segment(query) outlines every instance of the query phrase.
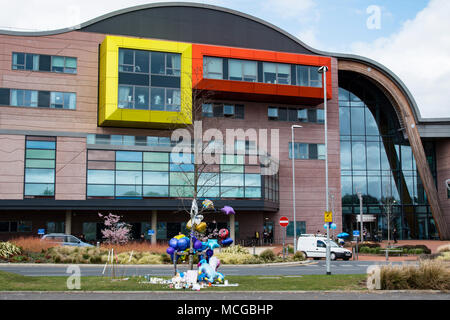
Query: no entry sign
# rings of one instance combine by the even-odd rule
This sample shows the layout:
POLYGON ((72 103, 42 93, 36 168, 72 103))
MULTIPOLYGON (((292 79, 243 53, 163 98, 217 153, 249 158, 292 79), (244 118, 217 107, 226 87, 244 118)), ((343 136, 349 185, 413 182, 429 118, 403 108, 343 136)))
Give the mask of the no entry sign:
POLYGON ((287 217, 284 216, 280 218, 279 223, 281 227, 287 227, 289 223, 289 221, 287 217))

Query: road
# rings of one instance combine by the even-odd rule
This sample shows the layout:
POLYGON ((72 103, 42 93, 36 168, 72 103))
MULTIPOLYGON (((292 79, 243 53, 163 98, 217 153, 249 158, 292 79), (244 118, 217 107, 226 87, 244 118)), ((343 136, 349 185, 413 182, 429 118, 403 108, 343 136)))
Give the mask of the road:
MULTIPOLYGON (((299 275, 317 275, 326 274, 326 264, 323 259, 318 261, 312 261, 308 264, 285 264, 263 265, 221 265, 220 270, 225 276, 240 275, 274 276, 299 275)), ((68 265, 22 264, 0 264, 0 270, 11 272, 27 276, 69 276, 66 272, 68 265)), ((174 272, 173 267, 169 265, 123 266, 118 265, 116 269, 117 274, 128 276, 150 275, 153 276, 172 276, 174 272)), ((338 261, 331 261, 331 274, 362 274, 366 273, 368 266, 376 264, 385 264, 385 262, 357 261, 338 261)), ((80 265, 81 276, 101 276, 104 268, 104 265, 80 265)), ((179 265, 179 271, 187 271, 187 266, 183 265, 179 265)), ((403 264, 401 262, 392 262, 393 265, 403 264)), ((104 274, 109 274, 109 269, 107 268, 104 274)))

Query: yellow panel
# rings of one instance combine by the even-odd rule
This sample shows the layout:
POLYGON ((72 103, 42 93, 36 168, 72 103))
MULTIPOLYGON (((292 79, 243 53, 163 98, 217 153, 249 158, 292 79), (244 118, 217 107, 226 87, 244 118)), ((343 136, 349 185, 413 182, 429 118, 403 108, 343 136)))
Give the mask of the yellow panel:
POLYGON ((162 128, 177 125, 182 126, 192 123, 192 48, 191 44, 169 41, 156 40, 111 36, 106 36, 100 47, 100 59, 99 100, 99 125, 104 126, 118 126, 131 127, 162 128), (181 112, 176 112, 148 110, 118 109, 118 52, 119 48, 176 53, 181 53, 181 75, 180 79, 181 101, 181 112))

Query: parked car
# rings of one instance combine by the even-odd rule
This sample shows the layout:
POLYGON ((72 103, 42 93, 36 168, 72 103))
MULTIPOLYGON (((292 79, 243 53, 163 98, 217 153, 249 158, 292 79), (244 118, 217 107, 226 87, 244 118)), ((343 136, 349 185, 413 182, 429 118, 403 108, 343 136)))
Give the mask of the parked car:
POLYGON ((45 235, 40 239, 43 241, 47 241, 59 244, 65 246, 90 247, 93 247, 93 245, 84 242, 72 235, 65 234, 59 233, 51 233, 45 235))
MULTIPOLYGON (((302 252, 307 258, 311 257, 315 259, 326 258, 326 245, 327 241, 326 237, 317 236, 313 235, 305 235, 298 238, 297 246, 297 250, 302 252)), ((339 259, 348 260, 352 257, 352 253, 350 250, 343 248, 339 246, 333 241, 329 240, 330 248, 330 259, 333 260, 339 259)))

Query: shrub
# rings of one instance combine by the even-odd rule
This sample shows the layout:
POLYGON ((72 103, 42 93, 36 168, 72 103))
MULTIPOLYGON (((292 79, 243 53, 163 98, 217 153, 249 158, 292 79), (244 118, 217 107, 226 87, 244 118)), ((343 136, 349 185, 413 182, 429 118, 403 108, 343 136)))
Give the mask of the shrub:
POLYGON ((301 251, 298 251, 294 254, 293 259, 295 261, 302 261, 306 260, 306 259, 304 255, 301 251))
POLYGON ((266 262, 271 262, 275 260, 276 258, 275 254, 272 249, 267 249, 260 253, 260 258, 266 262))
POLYGON ((220 253, 238 254, 249 254, 249 250, 239 245, 233 245, 222 249, 220 253))
POLYGON ((381 267, 381 288, 386 290, 424 289, 441 290, 450 290, 450 272, 442 262, 434 260, 427 260, 419 262, 419 266, 408 265, 398 266, 385 266, 381 267))
POLYGON ((423 245, 405 245, 397 247, 397 249, 402 249, 404 253, 409 253, 410 248, 411 249, 422 249, 424 254, 431 254, 431 251, 427 246, 423 245), (405 251, 406 248, 408 251, 405 251))
POLYGON ((377 248, 381 247, 379 243, 370 242, 364 241, 366 242, 362 242, 360 245, 363 247, 373 248, 377 248))
POLYGON ((445 244, 447 245, 442 245, 437 248, 437 252, 440 253, 446 252, 450 252, 450 244, 445 244))
POLYGON ((441 253, 440 253, 438 257, 437 256, 436 260, 441 261, 450 261, 450 251, 445 251, 441 253))
POLYGON ((0 242, 0 258, 7 259, 12 256, 17 255, 22 253, 22 250, 16 245, 12 243, 8 242, 0 242))
POLYGON ((370 253, 370 248, 366 246, 361 247, 359 249, 359 253, 370 253))
POLYGON ((22 249, 22 251, 29 252, 33 252, 37 253, 46 251, 50 248, 57 246, 59 246, 59 244, 53 243, 48 241, 42 240, 38 237, 19 237, 12 239, 9 241, 22 249))

